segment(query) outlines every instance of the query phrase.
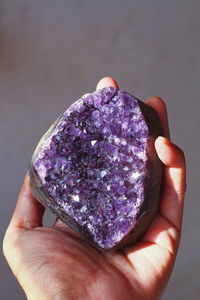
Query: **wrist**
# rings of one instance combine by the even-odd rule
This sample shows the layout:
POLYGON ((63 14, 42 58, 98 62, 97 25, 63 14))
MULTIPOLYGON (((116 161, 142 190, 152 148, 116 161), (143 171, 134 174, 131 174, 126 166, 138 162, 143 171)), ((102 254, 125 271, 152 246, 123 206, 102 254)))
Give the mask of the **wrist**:
POLYGON ((44 295, 43 293, 43 295, 39 294, 40 295, 36 294, 38 295, 27 295, 27 300, 72 300, 74 299, 70 298, 66 295, 62 293, 63 294, 59 294, 52 296, 48 295, 44 295))

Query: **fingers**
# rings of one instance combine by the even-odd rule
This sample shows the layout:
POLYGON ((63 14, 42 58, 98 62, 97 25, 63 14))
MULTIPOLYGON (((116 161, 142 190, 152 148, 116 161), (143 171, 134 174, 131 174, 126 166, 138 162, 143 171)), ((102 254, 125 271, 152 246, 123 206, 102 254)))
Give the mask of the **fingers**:
POLYGON ((30 185, 30 181, 28 173, 27 173, 24 179, 18 198, 16 207, 14 211, 13 216, 10 223, 9 228, 24 228, 29 229, 37 227, 42 226, 42 219, 44 212, 44 208, 32 195, 32 190, 30 185))
POLYGON ((157 97, 154 96, 147 99, 146 103, 150 106, 156 111, 161 122, 161 123, 163 130, 164 136, 168 138, 168 139, 170 138, 169 129, 168 121, 167 110, 166 106, 164 102, 161 98, 157 97))
POLYGON ((182 150, 172 143, 167 139, 163 137, 158 137, 155 142, 155 147, 158 155, 164 165, 163 187, 161 192, 159 212, 154 219, 151 225, 146 233, 143 238, 143 241, 152 243, 158 245, 162 249, 167 249, 171 254, 175 254, 178 248, 180 236, 180 232, 182 220, 183 208, 184 196, 186 187, 185 178, 185 159, 182 150))
POLYGON ((98 83, 96 89, 96 90, 103 89, 101 88, 112 86, 112 87, 119 88, 117 81, 114 78, 110 77, 103 77, 98 83))
POLYGON ((160 209, 160 214, 168 220, 172 224, 178 229, 180 229, 181 225, 183 209, 183 204, 186 187, 186 170, 184 153, 182 151, 179 147, 172 143, 167 139, 163 137, 158 137, 155 142, 155 146, 158 156, 165 166, 164 169, 163 187, 162 191, 160 209))

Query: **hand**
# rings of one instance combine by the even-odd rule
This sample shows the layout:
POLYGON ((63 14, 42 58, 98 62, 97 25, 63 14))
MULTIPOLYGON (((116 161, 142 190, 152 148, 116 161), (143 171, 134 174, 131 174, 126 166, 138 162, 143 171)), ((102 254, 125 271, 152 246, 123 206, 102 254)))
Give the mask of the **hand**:
MULTIPOLYGON (((165 137, 158 137, 155 142, 155 147, 159 157, 164 165, 164 177, 159 210, 150 227, 140 242, 121 251, 112 251, 103 252, 87 244, 79 235, 59 220, 51 227, 42 227, 42 220, 44 209, 42 205, 32 197, 28 173, 25 177, 13 216, 5 235, 3 245, 4 254, 13 272, 26 294, 28 299, 35 300, 67 299, 108 300, 159 299, 168 281, 175 260, 180 238, 184 196, 186 187, 185 180, 185 161, 183 152, 175 145, 170 142, 166 108, 164 103, 159 97, 150 97, 146 103, 156 110, 162 123, 165 137)), ((107 77, 100 80, 97 89, 109 86, 119 87, 114 79, 107 77)))

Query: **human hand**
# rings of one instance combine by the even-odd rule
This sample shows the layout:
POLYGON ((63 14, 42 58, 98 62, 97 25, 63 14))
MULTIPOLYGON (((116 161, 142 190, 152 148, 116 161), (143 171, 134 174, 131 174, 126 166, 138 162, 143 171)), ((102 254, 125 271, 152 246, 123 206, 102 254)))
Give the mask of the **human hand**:
MULTIPOLYGON (((147 104, 156 110, 161 121, 165 137, 158 137, 155 142, 155 147, 159 157, 164 165, 164 175, 159 210, 148 230, 141 241, 121 251, 110 250, 105 252, 99 250, 88 244, 81 236, 59 220, 51 227, 42 227, 42 220, 45 208, 32 196, 28 173, 26 176, 20 192, 14 213, 5 235, 3 243, 3 250, 7 261, 29 300, 58 300, 67 299, 108 300, 159 299, 167 283, 174 264, 179 244, 183 209, 183 203, 186 186, 185 179, 185 161, 183 152, 175 145, 170 142, 166 108, 164 102, 158 97, 147 98, 147 104)), ((108 77, 100 80, 97 89, 109 86, 119 87, 114 79, 108 77)))

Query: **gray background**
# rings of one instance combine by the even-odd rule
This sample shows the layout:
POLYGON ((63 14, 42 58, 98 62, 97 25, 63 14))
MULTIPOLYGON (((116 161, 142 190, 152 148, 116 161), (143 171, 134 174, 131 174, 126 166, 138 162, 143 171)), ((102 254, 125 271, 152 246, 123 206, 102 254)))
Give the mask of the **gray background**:
MULTIPOLYGON (((179 299, 199 299, 200 289, 200 250, 199 231, 200 221, 199 217, 200 203, 198 195, 199 189, 199 152, 200 104, 199 100, 200 88, 200 1, 141 1, 122 0, 114 1, 104 0, 100 1, 28 0, 0 0, 0 151, 1 171, 0 175, 1 189, 1 237, 2 237, 12 214, 21 182, 28 165, 32 153, 40 137, 57 117, 62 112, 75 100, 83 94, 94 90, 99 79, 103 76, 113 76, 119 81, 120 87, 144 100, 149 96, 158 95, 164 98, 168 106, 172 140, 183 148, 187 156, 188 176, 188 186, 185 207, 182 241, 173 275, 163 297, 164 300, 179 299)), ((1 278, 0 282, 2 299, 10 299, 21 300, 26 298, 2 256, 0 262, 1 278)), ((46 215, 46 222, 52 222, 54 217, 46 215)))

